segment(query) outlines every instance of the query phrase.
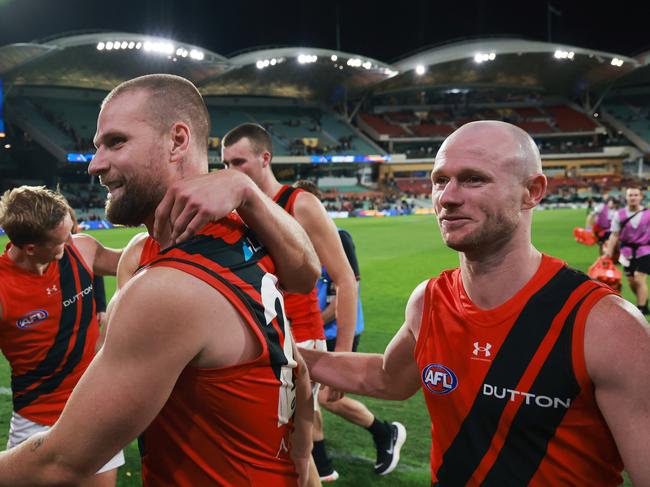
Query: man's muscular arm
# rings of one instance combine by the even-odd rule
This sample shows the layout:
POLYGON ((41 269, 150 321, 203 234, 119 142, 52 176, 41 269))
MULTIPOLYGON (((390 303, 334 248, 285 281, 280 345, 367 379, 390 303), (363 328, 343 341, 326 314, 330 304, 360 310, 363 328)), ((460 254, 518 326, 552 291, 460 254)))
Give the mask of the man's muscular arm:
POLYGON ((307 233, 316 250, 318 256, 337 288, 336 312, 337 328, 337 334, 336 351, 351 351, 356 324, 357 303, 358 295, 356 278, 345 253, 336 227, 320 202, 315 196, 303 191, 296 199, 294 210, 295 217, 307 233))
POLYGON ((169 189, 157 209, 155 217, 154 236, 162 244, 177 243, 187 239, 207 223, 224 217, 235 209, 269 251, 276 265, 277 273, 283 288, 290 292, 307 293, 313 288, 320 273, 320 266, 312 245, 304 231, 290 216, 259 189, 247 175, 233 171, 219 171, 175 182, 169 189))
POLYGON ((302 350, 303 356, 308 365, 312 379, 342 391, 386 399, 403 400, 413 395, 420 386, 420 374, 413 355, 417 336, 420 326, 426 281, 415 289, 407 303, 405 322, 391 341, 383 354, 341 353, 333 353, 302 350))
POLYGON ((620 297, 610 295, 600 300, 592 309, 588 317, 585 330, 585 360, 588 373, 595 387, 596 401, 611 431, 623 460, 627 471, 634 485, 650 485, 650 465, 646 454, 650 449, 650 374, 650 329, 646 320, 634 306, 620 297))
POLYGON ((74 390, 60 418, 50 431, 0 455, 0 485, 9 487, 52 485, 74 485, 94 473, 125 445, 143 431, 164 405, 180 373, 186 365, 201 353, 208 330, 214 323, 214 317, 230 313, 229 303, 211 290, 209 295, 214 299, 202 299, 195 286, 195 279, 178 271, 166 269, 152 269, 132 280, 119 298, 110 317, 111 323, 104 347, 95 358, 74 390))
POLYGON ((298 364, 298 368, 296 380, 296 408, 294 416, 294 431, 292 432, 291 439, 292 446, 291 455, 293 461, 299 474, 299 481, 300 485, 307 485, 309 462, 313 445, 312 438, 314 411, 314 399, 309 374, 307 366, 299 352, 297 347, 292 342, 294 357, 298 364))

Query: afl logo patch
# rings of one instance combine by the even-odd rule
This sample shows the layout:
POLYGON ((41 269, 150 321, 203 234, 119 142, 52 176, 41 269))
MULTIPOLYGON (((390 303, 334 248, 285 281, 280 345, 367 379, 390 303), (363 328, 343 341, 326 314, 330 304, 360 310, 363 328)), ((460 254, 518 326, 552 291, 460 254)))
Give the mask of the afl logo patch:
POLYGON ((47 311, 43 310, 35 310, 30 312, 19 318, 16 322, 17 327, 23 329, 31 328, 35 326, 39 323, 46 319, 48 315, 47 311))
POLYGON ((452 370, 445 366, 440 364, 429 364, 422 370, 422 381, 428 391, 434 394, 447 394, 453 391, 458 386, 458 379, 452 370))

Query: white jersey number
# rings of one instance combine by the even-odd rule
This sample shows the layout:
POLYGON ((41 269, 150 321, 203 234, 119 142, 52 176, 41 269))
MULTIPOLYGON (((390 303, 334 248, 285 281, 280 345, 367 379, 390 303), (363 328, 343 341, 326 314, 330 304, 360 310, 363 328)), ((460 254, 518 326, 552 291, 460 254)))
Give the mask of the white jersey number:
POLYGON ((281 384, 278 407, 278 427, 288 423, 294 412, 295 408, 295 385, 293 381, 293 370, 298 365, 293 356, 293 339, 289 328, 289 324, 285 314, 283 297, 276 285, 277 281, 277 277, 267 272, 262 279, 261 288, 261 296, 265 311, 265 318, 267 326, 271 324, 272 320, 277 317, 276 306, 277 301, 279 300, 284 326, 284 337, 283 350, 288 362, 285 366, 281 367, 281 374, 280 376, 281 384))

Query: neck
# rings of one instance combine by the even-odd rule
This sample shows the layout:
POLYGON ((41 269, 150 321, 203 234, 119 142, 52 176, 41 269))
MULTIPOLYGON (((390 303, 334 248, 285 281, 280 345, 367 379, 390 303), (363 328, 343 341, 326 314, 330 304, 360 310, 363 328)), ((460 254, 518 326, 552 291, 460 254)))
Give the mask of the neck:
POLYGON ((506 302, 520 290, 534 276, 541 262, 541 254, 528 240, 523 246, 511 241, 498 252, 493 252, 488 256, 478 256, 461 253, 460 259, 461 278, 465 291, 473 303, 481 309, 493 309, 506 302))
POLYGON ((265 194, 271 198, 275 196, 282 186, 277 180, 273 174, 270 170, 265 173, 264 180, 260 182, 259 187, 265 194))
POLYGON ((25 271, 39 275, 43 275, 47 270, 51 262, 44 263, 36 262, 18 247, 14 245, 12 245, 7 252, 8 257, 12 260, 14 264, 25 271))

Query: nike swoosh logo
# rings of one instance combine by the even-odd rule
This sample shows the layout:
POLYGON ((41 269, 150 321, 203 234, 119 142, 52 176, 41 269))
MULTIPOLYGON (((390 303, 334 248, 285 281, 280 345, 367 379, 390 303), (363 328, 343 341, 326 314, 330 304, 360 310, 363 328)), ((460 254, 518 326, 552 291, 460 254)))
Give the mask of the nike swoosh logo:
POLYGON ((383 461, 382 463, 376 464, 375 464, 374 468, 378 468, 382 466, 383 466, 383 461))
POLYGON ((392 443, 390 448, 386 450, 387 454, 392 455, 393 453, 394 447, 394 443, 392 443))

